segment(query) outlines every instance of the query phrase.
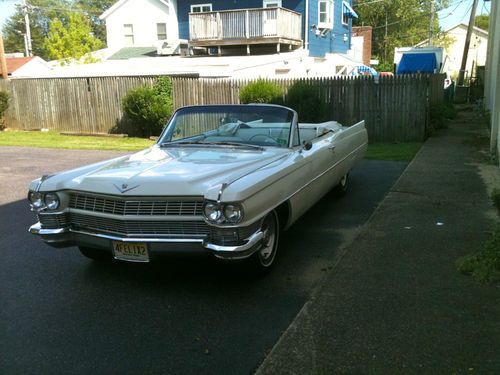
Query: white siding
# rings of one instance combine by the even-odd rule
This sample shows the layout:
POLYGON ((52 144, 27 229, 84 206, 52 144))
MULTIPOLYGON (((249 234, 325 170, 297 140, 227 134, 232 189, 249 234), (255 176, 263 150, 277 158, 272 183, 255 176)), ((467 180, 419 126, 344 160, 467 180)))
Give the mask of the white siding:
MULTIPOLYGON (((446 34, 455 40, 446 50, 447 60, 445 63, 444 71, 449 73, 453 76, 458 76, 460 69, 464 50, 467 31, 467 27, 460 25, 448 31, 446 34)), ((468 77, 470 77, 473 65, 476 66, 485 66, 487 53, 488 38, 482 34, 474 31, 471 37, 471 39, 466 68, 468 77)))
POLYGON ((177 9, 176 1, 170 1, 168 7, 164 4, 157 0, 129 0, 109 15, 106 19, 107 42, 108 48, 117 49, 127 46, 125 35, 124 25, 129 24, 133 25, 133 34, 134 46, 141 47, 153 47, 158 45, 157 30, 157 23, 165 23, 167 26, 167 37, 170 41, 178 39, 177 9))
POLYGON ((500 25, 500 10, 498 5, 498 1, 491 1, 490 27, 489 34, 490 37, 487 70, 485 94, 486 95, 487 105, 491 113, 491 126, 492 130, 491 137, 491 151, 495 153, 498 157, 500 154, 500 142, 497 141, 500 139, 500 25))

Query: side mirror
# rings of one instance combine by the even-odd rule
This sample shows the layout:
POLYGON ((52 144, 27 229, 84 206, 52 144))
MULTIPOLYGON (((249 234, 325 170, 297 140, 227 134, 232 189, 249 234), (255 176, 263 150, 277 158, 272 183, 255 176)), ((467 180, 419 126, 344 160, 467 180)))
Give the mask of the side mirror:
POLYGON ((312 143, 311 141, 308 141, 304 142, 304 148, 307 152, 308 151, 312 148, 312 143))

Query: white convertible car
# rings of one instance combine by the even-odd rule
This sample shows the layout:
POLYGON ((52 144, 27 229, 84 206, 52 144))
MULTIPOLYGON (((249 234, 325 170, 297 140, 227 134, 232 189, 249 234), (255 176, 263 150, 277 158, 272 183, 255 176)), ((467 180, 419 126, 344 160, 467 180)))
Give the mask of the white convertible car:
POLYGON ((219 258, 230 260, 246 260, 260 270, 267 270, 272 266, 277 250, 280 233, 291 225, 323 196, 335 187, 341 192, 346 191, 350 169, 363 157, 367 147, 367 133, 363 121, 346 128, 333 121, 316 124, 299 124, 296 112, 280 105, 221 105, 184 107, 175 112, 156 144, 144 151, 34 180, 30 185, 28 199, 39 221, 28 230, 39 236, 48 244, 57 247, 78 246, 82 254, 94 260, 114 259, 137 262, 148 262, 160 253, 208 252, 219 258))

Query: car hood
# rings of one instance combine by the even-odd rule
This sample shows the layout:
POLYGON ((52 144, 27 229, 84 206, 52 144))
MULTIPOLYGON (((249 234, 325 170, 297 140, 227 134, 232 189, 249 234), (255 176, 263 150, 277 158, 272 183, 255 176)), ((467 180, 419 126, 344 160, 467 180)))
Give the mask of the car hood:
POLYGON ((139 196, 144 195, 176 195, 205 196, 213 200, 224 183, 228 184, 256 170, 285 157, 290 151, 286 149, 274 148, 254 149, 238 147, 206 147, 194 146, 162 148, 154 146, 146 150, 124 157, 52 176, 44 181, 41 187, 41 191, 62 190, 79 190, 107 194, 139 196))

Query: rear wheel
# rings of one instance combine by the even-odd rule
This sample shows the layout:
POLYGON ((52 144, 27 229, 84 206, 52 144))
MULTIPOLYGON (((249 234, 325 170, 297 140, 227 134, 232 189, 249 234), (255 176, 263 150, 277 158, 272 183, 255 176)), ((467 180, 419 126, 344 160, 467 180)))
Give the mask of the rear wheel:
POLYGON ((259 250, 250 258, 250 265, 256 272, 263 273, 269 272, 273 265, 276 257, 280 233, 279 222, 277 213, 273 210, 264 218, 261 229, 264 234, 264 237, 259 246, 259 250))
POLYGON ((80 252, 86 257, 93 260, 98 261, 108 261, 112 259, 110 254, 106 251, 88 247, 79 247, 80 252))
POLYGON ((339 195, 343 195, 347 192, 348 188, 349 178, 349 173, 346 173, 341 179, 338 184, 335 188, 335 193, 337 193, 339 195))

